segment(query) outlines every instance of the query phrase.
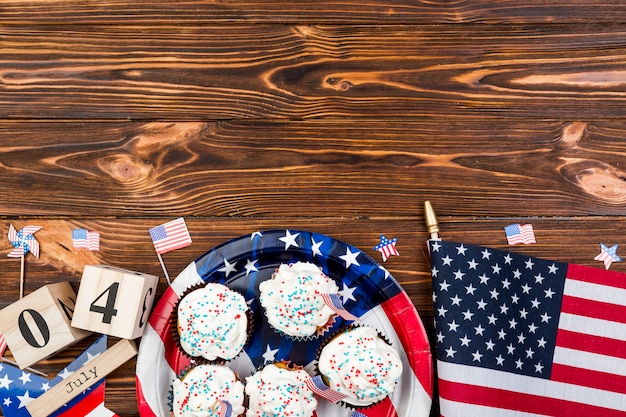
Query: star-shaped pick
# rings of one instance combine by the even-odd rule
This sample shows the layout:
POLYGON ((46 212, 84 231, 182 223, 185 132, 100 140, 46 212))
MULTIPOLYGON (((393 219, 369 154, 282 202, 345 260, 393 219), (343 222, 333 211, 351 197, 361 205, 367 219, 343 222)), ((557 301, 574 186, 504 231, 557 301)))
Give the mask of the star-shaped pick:
POLYGON ((37 259, 39 256, 39 242, 34 238, 33 234, 40 230, 42 226, 26 226, 17 231, 11 223, 8 234, 8 238, 14 249, 6 256, 11 257, 21 257, 25 255, 30 251, 37 259))
POLYGON ((391 255, 400 256, 395 246, 397 242, 397 237, 391 240, 387 239, 384 235, 380 235, 380 243, 373 248, 382 253, 383 261, 386 261, 391 255))
POLYGON ((622 260, 616 253, 618 247, 618 243, 609 248, 601 242, 601 252, 593 259, 595 260, 604 262, 605 268, 608 270, 612 262, 621 262, 622 260))

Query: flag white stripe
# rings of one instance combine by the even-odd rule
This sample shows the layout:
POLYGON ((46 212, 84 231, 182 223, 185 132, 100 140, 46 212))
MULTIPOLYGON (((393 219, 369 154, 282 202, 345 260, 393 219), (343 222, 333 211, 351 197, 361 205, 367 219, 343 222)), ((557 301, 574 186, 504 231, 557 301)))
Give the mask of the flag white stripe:
POLYGON ((604 285, 576 280, 571 278, 567 278, 564 287, 564 295, 570 296, 619 305, 624 305, 624 300, 626 300, 626 289, 617 288, 612 286, 604 285))
POLYGON ((557 346, 555 350, 553 362, 563 365, 572 366, 578 368, 586 369, 618 375, 626 376, 626 360, 624 359, 566 348, 562 348, 557 346))
POLYGON ((567 330, 569 331, 604 337, 617 340, 626 340, 626 324, 619 323, 611 321, 580 316, 568 313, 561 313, 559 321, 559 329, 567 330))
POLYGON ((626 398, 623 394, 543 379, 483 368, 450 363, 438 360, 437 362, 439 378, 445 380, 460 383, 499 389, 532 395, 592 405, 626 412, 626 398))
POLYGON ((528 413, 515 410, 508 410, 499 408, 475 405, 471 404, 456 402, 444 399, 440 399, 440 408, 445 411, 445 417, 466 417, 470 416, 491 417, 551 417, 543 414, 528 413))

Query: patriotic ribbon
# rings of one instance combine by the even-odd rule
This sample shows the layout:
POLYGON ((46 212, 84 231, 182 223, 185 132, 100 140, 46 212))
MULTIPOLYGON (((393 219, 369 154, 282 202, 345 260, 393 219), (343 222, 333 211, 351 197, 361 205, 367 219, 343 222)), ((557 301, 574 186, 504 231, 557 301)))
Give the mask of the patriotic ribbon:
POLYGON ((14 248, 7 256, 10 257, 21 257, 25 255, 30 251, 37 259, 39 256, 39 242, 34 238, 33 234, 40 230, 42 226, 26 226, 18 231, 17 231, 11 223, 8 234, 8 238, 14 248))
POLYGON ((337 294, 321 294, 322 298, 325 304, 333 310, 337 314, 341 317, 345 319, 345 320, 354 321, 358 320, 358 317, 352 314, 345 309, 341 300, 337 294))
POLYGON ((331 402, 335 403, 342 400, 342 399, 346 398, 346 395, 332 389, 325 384, 321 376, 317 375, 317 376, 307 378, 305 382, 306 386, 312 391, 316 394, 325 399, 331 402))

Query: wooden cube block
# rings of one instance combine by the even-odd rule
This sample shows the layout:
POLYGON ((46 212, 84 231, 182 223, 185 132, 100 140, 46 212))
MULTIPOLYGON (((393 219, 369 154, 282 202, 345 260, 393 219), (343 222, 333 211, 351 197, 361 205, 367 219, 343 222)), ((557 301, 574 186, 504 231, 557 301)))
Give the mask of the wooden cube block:
POLYGON ((128 339, 134 339, 142 335, 149 317, 157 289, 158 277, 137 272, 101 265, 87 265, 84 269, 77 297, 75 311, 72 321, 72 326, 82 329, 128 339))
POLYGON ((0 331, 4 336, 13 356, 19 367, 23 369, 41 360, 46 358, 89 335, 91 333, 71 327, 72 314, 75 306, 76 294, 68 281, 45 285, 16 302, 0 310, 0 331))

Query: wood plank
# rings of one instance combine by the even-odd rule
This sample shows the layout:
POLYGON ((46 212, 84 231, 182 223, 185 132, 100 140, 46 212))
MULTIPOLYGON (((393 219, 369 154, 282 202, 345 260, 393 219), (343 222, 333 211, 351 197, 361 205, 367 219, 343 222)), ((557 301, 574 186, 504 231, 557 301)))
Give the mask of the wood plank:
POLYGON ((622 119, 626 98, 624 89, 625 27, 621 24, 600 26, 570 25, 541 25, 341 26, 238 25, 232 26, 102 26, 0 27, 0 80, 0 119, 149 119, 172 120, 358 118, 389 118, 451 115, 481 120, 505 115, 510 118, 555 118, 567 120, 622 119))
MULTIPOLYGON (((412 300, 428 333, 432 346, 434 339, 433 318, 430 279, 425 240, 428 236, 420 213, 412 218, 350 219, 333 217, 309 219, 264 218, 260 219, 186 218, 194 242, 191 246, 163 255, 170 274, 176 275, 198 256, 214 246, 233 238, 259 230, 285 228, 316 231, 350 243, 381 262, 380 254, 373 250, 380 233, 398 238, 398 249, 401 255, 391 257, 383 264, 400 283, 412 300)), ((148 219, 90 219, 74 218, 65 220, 21 219, 25 223, 38 221, 44 226, 39 237, 42 251, 40 259, 27 258, 26 283, 28 293, 45 283, 68 279, 77 286, 83 266, 95 262, 161 275, 160 268, 146 230, 154 224, 148 219), (100 252, 71 249, 69 231, 76 226, 101 231, 102 240, 100 252)), ((442 237, 449 240, 488 246, 565 262, 573 262, 599 268, 604 266, 592 258, 599 253, 599 243, 619 243, 626 225, 626 220, 609 217, 590 217, 551 219, 525 218, 507 218, 489 219, 477 217, 470 211, 464 216, 439 216, 442 237), (503 226, 513 222, 530 222, 534 225, 537 245, 507 246, 503 226)), ((106 406, 121 415, 131 417, 138 416, 134 390, 134 361, 130 361, 107 378, 106 406)), ((4 306, 16 299, 19 261, 0 257, 0 305, 4 306)), ((94 339, 89 338, 35 367, 52 374, 63 367, 94 339)), ((611 270, 626 272, 624 263, 613 263, 611 270)), ((8 242, 0 241, 0 252, 8 252, 8 242)), ((163 280, 158 291, 159 297, 165 288, 163 280)), ((436 405, 431 415, 438 415, 436 405)), ((117 341, 112 337, 109 346, 117 341)))
POLYGON ((410 217, 422 212, 422 201, 429 198, 443 216, 462 216, 469 211, 478 216, 531 216, 626 215, 626 154, 623 145, 626 130, 621 122, 499 121, 488 120, 480 122, 447 118, 416 120, 350 122, 343 120, 287 122, 250 121, 209 123, 195 122, 114 123, 0 122, 0 175, 4 184, 0 189, 0 216, 127 216, 306 217, 410 217))
POLYGON ((24 0, 3 0, 0 4, 0 24, 130 24, 155 25, 175 21, 182 25, 201 25, 219 23, 328 23, 345 24, 366 23, 385 24, 398 23, 421 24, 464 23, 536 23, 567 22, 586 23, 612 22, 626 13, 626 7, 623 3, 592 0, 579 0, 557 3, 540 0, 525 1, 505 0, 495 2, 488 0, 456 1, 452 2, 416 2, 412 0, 396 0, 392 2, 383 2, 379 0, 304 0, 293 2, 281 0, 227 1, 176 0, 168 1, 123 1, 51 0, 41 3, 24 0))

